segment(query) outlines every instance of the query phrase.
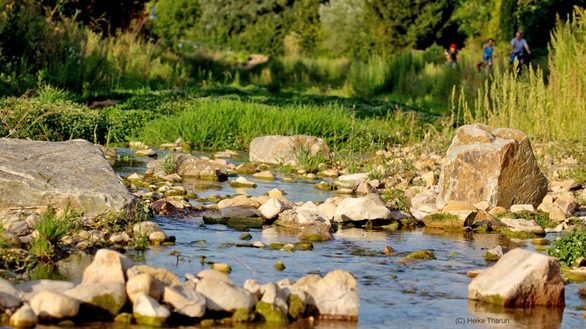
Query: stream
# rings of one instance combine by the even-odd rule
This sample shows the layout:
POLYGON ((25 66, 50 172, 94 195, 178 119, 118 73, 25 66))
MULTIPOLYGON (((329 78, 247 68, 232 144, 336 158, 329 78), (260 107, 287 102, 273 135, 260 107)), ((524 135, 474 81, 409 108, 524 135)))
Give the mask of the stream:
MULTIPOLYGON (((335 233, 335 240, 314 243, 314 250, 289 252, 275 250, 228 246, 224 244, 242 242, 239 238, 242 233, 222 225, 205 225, 200 217, 173 218, 156 215, 155 219, 168 235, 176 236, 176 245, 169 247, 154 247, 142 253, 131 252, 130 256, 136 261, 170 270, 181 278, 187 273, 196 273, 210 265, 200 262, 202 255, 208 261, 229 263, 232 268, 231 279, 241 286, 246 279, 255 279, 261 284, 286 278, 295 280, 309 273, 323 274, 335 269, 344 269, 354 274, 359 284, 360 310, 358 323, 332 322, 318 322, 315 328, 538 328, 578 328, 586 326, 586 320, 582 317, 586 303, 578 294, 579 284, 573 283, 566 285, 566 306, 562 309, 501 310, 484 304, 467 301, 467 287, 471 279, 466 275, 467 271, 490 266, 483 258, 485 251, 498 245, 512 249, 511 241, 498 234, 440 233, 420 229, 412 231, 366 231, 362 229, 342 229, 335 233), (389 245, 399 253, 431 248, 435 253, 437 260, 400 263, 402 257, 384 256, 381 251, 389 245), (277 260, 283 262, 287 268, 279 272, 273 266, 277 260), (180 257, 169 255, 172 250, 180 251, 180 257)), ((279 180, 265 181, 244 175, 249 180, 259 184, 255 189, 233 189, 227 182, 215 183, 208 189, 193 189, 194 182, 184 182, 185 187, 203 197, 214 194, 225 195, 245 192, 251 195, 261 195, 274 188, 282 189, 290 201, 323 201, 333 194, 315 189, 312 182, 283 183, 279 180)), ((282 234, 274 226, 263 229, 249 229, 254 241, 261 241, 266 244, 273 242, 297 242, 296 237, 282 234)), ((130 167, 115 167, 117 173, 125 177, 134 172, 144 172, 146 162, 139 162, 130 167)), ((536 250, 529 240, 525 240, 524 248, 536 250)), ((263 325, 245 325, 246 328, 265 328, 263 325)), ((548 234, 546 238, 552 240, 556 235, 548 234)))

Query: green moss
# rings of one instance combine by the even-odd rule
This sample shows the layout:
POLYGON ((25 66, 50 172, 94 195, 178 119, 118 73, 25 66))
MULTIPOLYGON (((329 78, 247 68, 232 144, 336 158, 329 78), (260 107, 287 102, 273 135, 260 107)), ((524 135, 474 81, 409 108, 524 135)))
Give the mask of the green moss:
POLYGON ((278 261, 274 264, 274 268, 279 271, 284 271, 286 267, 285 267, 284 263, 283 263, 279 261, 278 261))
POLYGON ((231 318, 232 322, 239 323, 244 323, 253 322, 255 319, 255 313, 250 311, 246 309, 237 309, 233 314, 231 318))
POLYGON ((500 305, 505 305, 505 301, 502 296, 498 295, 490 295, 486 296, 482 296, 481 299, 483 301, 491 304, 500 305))
POLYGON ((485 261, 490 262, 495 262, 499 260, 499 256, 489 251, 487 251, 484 255, 484 257, 485 261))
POLYGON ((425 216, 423 220, 426 227, 443 229, 447 231, 459 231, 464 229, 462 221, 456 216, 451 214, 443 213, 436 213, 425 216))
POLYGON ((260 320, 269 323, 277 323, 284 324, 288 323, 288 319, 287 315, 280 311, 278 308, 271 304, 261 301, 255 305, 255 310, 259 315, 260 320))
POLYGON ((301 318, 305 312, 306 306, 306 305, 302 298, 296 294, 290 294, 288 298, 288 315, 290 319, 294 321, 295 320, 301 318))
POLYGON ((411 253, 406 256, 407 259, 420 260, 431 260, 436 259, 434 252, 431 250, 425 249, 427 250, 422 250, 416 251, 411 253))
POLYGON ((304 235, 303 240, 311 242, 316 242, 325 241, 329 240, 327 238, 319 234, 311 234, 306 236, 305 237, 304 235))
POLYGON ((396 231, 400 229, 400 223, 398 222, 393 222, 387 225, 380 226, 379 228, 383 230, 392 231, 396 231))
POLYGON ((263 219, 259 217, 254 217, 256 218, 232 218, 228 219, 226 225, 231 228, 242 231, 248 228, 262 228, 264 223, 263 219))
POLYGON ((240 235, 239 239, 242 240, 248 240, 252 239, 252 235, 249 233, 244 233, 240 235))
POLYGON ((279 242, 274 242, 269 244, 269 249, 276 250, 281 250, 284 246, 284 244, 279 242))
POLYGON ((133 319, 133 315, 129 313, 121 313, 117 315, 116 315, 114 319, 114 321, 115 323, 126 324, 128 325, 132 323, 133 319))
POLYGON ((162 318, 143 316, 135 313, 134 316, 135 319, 137 324, 155 327, 161 327, 165 325, 166 319, 167 318, 162 318))
POLYGON ((308 251, 313 250, 314 246, 312 242, 308 241, 302 241, 295 244, 295 250, 308 251))
POLYGON ((551 220, 548 213, 541 211, 532 212, 526 211, 519 211, 521 212, 514 213, 512 218, 530 220, 535 220, 541 227, 546 228, 554 228, 558 224, 551 220))
POLYGON ((500 228, 499 227, 498 232, 504 235, 509 238, 518 239, 530 239, 535 238, 538 236, 534 233, 530 232, 519 232, 513 231, 507 228, 500 228))
POLYGON ((90 304, 97 306, 107 311, 114 316, 118 314, 118 313, 124 305, 123 301, 118 301, 115 297, 110 294, 104 294, 102 295, 98 295, 93 298, 90 302, 90 304))
POLYGON ((329 184, 325 182, 321 182, 316 184, 315 183, 314 187, 319 190, 331 190, 332 188, 333 187, 329 184))

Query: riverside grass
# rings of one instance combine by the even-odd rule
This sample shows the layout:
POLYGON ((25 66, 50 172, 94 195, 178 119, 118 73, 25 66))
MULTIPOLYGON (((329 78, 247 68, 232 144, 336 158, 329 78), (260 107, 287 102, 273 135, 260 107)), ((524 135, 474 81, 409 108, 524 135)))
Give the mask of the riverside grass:
POLYGON ((323 105, 303 104, 267 105, 252 101, 222 99, 218 100, 204 99, 197 99, 178 104, 184 108, 173 116, 162 117, 147 124, 141 132, 139 139, 152 145, 175 140, 178 136, 193 144, 194 149, 205 150, 214 150, 226 148, 246 149, 253 138, 266 135, 285 135, 304 134, 322 137, 334 150, 370 150, 384 147, 389 144, 414 142, 423 136, 423 125, 415 112, 394 111, 382 117, 373 117, 357 118, 356 112, 341 105, 333 103, 323 105))

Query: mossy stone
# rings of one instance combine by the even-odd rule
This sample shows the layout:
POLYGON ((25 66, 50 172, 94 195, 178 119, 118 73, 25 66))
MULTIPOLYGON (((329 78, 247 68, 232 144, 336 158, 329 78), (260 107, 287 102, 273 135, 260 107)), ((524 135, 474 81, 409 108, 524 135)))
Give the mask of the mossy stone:
POLYGON ((494 262, 498 261, 500 257, 497 255, 489 251, 487 251, 484 255, 484 257, 485 261, 490 262, 494 262))
POLYGON ((135 319, 137 324, 155 327, 161 327, 165 325, 166 319, 166 318, 143 316, 135 313, 134 316, 135 319))
POLYGON ((244 233, 240 235, 239 239, 242 240, 248 240, 252 239, 252 235, 249 233, 244 233))
POLYGON ((306 251, 313 250, 314 246, 312 242, 308 241, 302 241, 295 244, 295 249, 298 250, 306 251))
POLYGON ((306 305, 302 298, 296 294, 290 294, 288 298, 288 314, 290 319, 295 320, 301 318, 304 314, 305 313, 306 305))
POLYGON ((281 250, 284 246, 284 244, 279 242, 274 242, 269 244, 269 248, 273 250, 281 250))
POLYGON ((287 315, 280 311, 278 308, 271 304, 262 301, 257 303, 255 307, 255 311, 259 314, 259 318, 263 321, 269 323, 277 323, 284 324, 288 323, 288 319, 287 315))
POLYGON ((252 312, 246 309, 237 309, 233 314, 231 318, 232 322, 239 323, 243 323, 252 322, 255 320, 255 316, 254 312, 252 312))
POLYGON ((284 263, 280 262, 282 261, 278 261, 274 264, 274 268, 279 271, 284 271, 286 267, 285 267, 284 263))
POLYGON ((114 319, 115 324, 116 323, 125 324, 131 324, 133 320, 133 315, 129 313, 121 313, 117 315, 116 315, 114 319))
POLYGON ((426 249, 424 250, 414 251, 406 256, 407 259, 420 260, 431 260, 436 259, 434 252, 431 250, 426 249))

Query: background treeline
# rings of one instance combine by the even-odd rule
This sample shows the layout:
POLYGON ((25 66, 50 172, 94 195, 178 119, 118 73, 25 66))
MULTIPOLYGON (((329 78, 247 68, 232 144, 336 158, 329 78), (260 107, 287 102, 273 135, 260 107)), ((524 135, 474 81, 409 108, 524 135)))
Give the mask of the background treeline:
MULTIPOLYGON (((586 0, 332 0, 155 0, 0 0, 0 94, 21 94, 44 83, 64 88, 77 94, 122 88, 178 86, 193 82, 235 81, 239 83, 263 83, 278 90, 284 82, 318 82, 328 88, 349 85, 348 79, 364 79, 369 72, 350 68, 350 60, 365 67, 382 57, 388 63, 392 56, 411 49, 427 50, 426 61, 442 61, 442 50, 452 43, 476 49, 480 48, 482 39, 493 37, 508 43, 515 30, 522 30, 530 44, 544 53, 557 15, 565 20, 575 5, 586 5, 586 0), (238 71, 235 67, 247 63, 249 53, 269 54, 274 60, 269 73, 238 71), (338 61, 278 60, 279 57, 343 59, 338 61)), ((351 87, 359 95, 364 94, 365 86, 351 87)), ((425 63, 419 63, 412 70, 422 70, 425 63)), ((386 88, 367 88, 370 93, 386 88)), ((385 78, 367 76, 372 80, 385 78)), ((404 84, 395 80, 394 85, 404 84)))

